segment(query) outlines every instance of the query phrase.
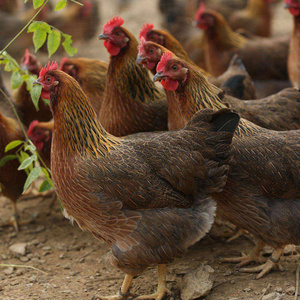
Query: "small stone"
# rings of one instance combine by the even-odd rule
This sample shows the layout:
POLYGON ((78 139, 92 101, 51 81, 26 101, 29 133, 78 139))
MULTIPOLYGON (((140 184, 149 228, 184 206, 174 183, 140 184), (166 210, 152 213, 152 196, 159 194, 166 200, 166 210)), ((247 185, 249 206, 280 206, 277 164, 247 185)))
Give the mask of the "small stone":
POLYGON ((44 264, 46 261, 47 260, 44 260, 40 259, 39 262, 40 264, 44 264))
POLYGON ((229 268, 225 273, 225 274, 223 275, 228 276, 232 275, 232 272, 229 268))
POLYGON ((29 244, 32 245, 36 246, 40 244, 40 241, 37 239, 32 240, 29 244))
POLYGON ((79 259, 78 263, 79 261, 79 263, 83 263, 85 260, 84 256, 83 258, 79 259))
POLYGON ((41 248, 43 249, 41 250, 48 251, 53 249, 49 246, 45 246, 41 248))
POLYGON ((198 268, 189 272, 183 276, 180 287, 182 300, 191 300, 208 295, 213 285, 215 277, 213 268, 208 265, 203 265, 201 264, 198 268))
POLYGON ((36 281, 37 277, 33 275, 33 276, 30 277, 29 280, 31 283, 35 283, 37 280, 36 281))
POLYGON ((294 295, 295 293, 295 286, 290 286, 292 287, 287 288, 286 293, 289 295, 294 295))
POLYGON ((20 261, 24 262, 28 262, 29 260, 29 258, 27 256, 23 256, 19 258, 20 260, 20 261))
POLYGON ((64 267, 64 269, 71 269, 71 263, 67 263, 64 267))
POLYGON ((9 283, 11 284, 9 285, 14 286, 19 285, 19 282, 17 281, 13 281, 9 283))
POLYGON ((27 243, 18 243, 11 245, 9 248, 9 249, 13 254, 17 256, 17 257, 26 255, 27 243))
POLYGON ((28 255, 27 253, 27 257, 30 259, 34 257, 34 254, 33 253, 29 253, 28 255))
POLYGON ((5 275, 9 275, 13 274, 14 270, 14 267, 9 267, 5 269, 4 272, 5 275))
POLYGON ((267 295, 265 295, 260 299, 265 300, 281 300, 283 299, 279 293, 271 293, 267 295))
POLYGON ((244 290, 243 291, 247 293, 252 291, 252 289, 250 288, 244 288, 244 290))
POLYGON ((60 260, 61 259, 64 259, 65 257, 65 253, 63 253, 59 255, 60 260))
POLYGON ((275 290, 277 292, 282 293, 283 291, 282 287, 276 287, 275 290))
POLYGON ((46 256, 51 254, 51 252, 49 251, 47 251, 43 253, 43 256, 46 256))
POLYGON ((16 271, 16 275, 19 276, 23 275, 23 271, 19 269, 16 271))
POLYGON ((4 254, 1 255, 2 259, 3 260, 7 260, 7 256, 4 254))

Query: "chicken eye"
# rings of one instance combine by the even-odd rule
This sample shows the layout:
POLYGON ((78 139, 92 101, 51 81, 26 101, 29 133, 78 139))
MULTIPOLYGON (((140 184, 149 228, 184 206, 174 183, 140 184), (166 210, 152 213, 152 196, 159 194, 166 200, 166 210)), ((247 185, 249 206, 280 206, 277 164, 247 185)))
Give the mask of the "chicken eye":
POLYGON ((173 65, 172 68, 173 72, 174 71, 178 70, 178 66, 177 65, 173 65))
POLYGON ((150 54, 153 54, 154 53, 154 49, 152 47, 149 51, 150 54))
POLYGON ((118 38, 121 34, 120 32, 116 32, 115 34, 118 38))
POLYGON ((47 77, 46 80, 49 84, 51 81, 51 77, 47 77))

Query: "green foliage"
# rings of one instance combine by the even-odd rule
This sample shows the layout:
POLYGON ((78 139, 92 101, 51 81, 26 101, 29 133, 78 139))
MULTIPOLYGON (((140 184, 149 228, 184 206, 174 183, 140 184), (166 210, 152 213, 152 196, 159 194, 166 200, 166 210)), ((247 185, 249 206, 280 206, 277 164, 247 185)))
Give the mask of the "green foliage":
POLYGON ((0 167, 3 167, 6 163, 7 162, 9 161, 17 158, 17 155, 8 155, 4 156, 2 159, 1 157, 0 163, 0 167))
POLYGON ((60 45, 61 39, 61 32, 55 29, 53 29, 50 33, 48 37, 47 46, 48 51, 49 55, 50 58, 51 56, 51 55, 55 53, 60 45))
POLYGON ((34 9, 36 9, 40 7, 40 6, 44 4, 44 0, 33 0, 33 5, 34 9))
POLYGON ((66 5, 67 4, 67 0, 62 0, 58 2, 55 7, 55 11, 63 9, 66 5))

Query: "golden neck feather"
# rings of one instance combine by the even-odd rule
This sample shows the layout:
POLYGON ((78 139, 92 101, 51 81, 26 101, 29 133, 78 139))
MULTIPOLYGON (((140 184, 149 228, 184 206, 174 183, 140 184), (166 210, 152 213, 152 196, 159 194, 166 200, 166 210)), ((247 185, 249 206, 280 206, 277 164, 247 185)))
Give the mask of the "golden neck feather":
POLYGON ((249 0, 248 4, 247 5, 246 10, 251 16, 255 16, 256 17, 259 15, 263 15, 267 14, 270 10, 268 2, 265 0, 249 0))

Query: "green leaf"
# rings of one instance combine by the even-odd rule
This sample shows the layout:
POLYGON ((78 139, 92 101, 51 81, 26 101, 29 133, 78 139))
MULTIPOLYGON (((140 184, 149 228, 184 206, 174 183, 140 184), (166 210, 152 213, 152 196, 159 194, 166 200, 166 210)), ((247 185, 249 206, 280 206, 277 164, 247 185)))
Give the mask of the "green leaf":
POLYGON ((50 190, 52 187, 50 183, 49 184, 48 180, 44 180, 39 189, 39 192, 44 192, 50 190))
POLYGON ((30 91, 30 94, 34 105, 37 111, 39 110, 38 104, 40 97, 42 89, 42 86, 40 85, 34 84, 36 85, 33 85, 30 91))
POLYGON ((29 0, 24 0, 25 5, 28 1, 29 0))
POLYGON ((27 32, 29 33, 34 32, 42 25, 38 22, 34 22, 30 24, 30 27, 29 25, 27 32))
POLYGON ((11 142, 5 147, 5 152, 7 152, 12 149, 13 149, 18 146, 22 144, 23 143, 24 143, 23 141, 19 140, 15 140, 11 142))
POLYGON ((35 161, 36 161, 37 158, 36 155, 33 155, 23 161, 19 167, 18 166, 18 170, 22 170, 27 168, 35 161))
POLYGON ((14 72, 11 77, 11 83, 12 89, 16 89, 22 85, 23 81, 22 75, 18 72, 14 72))
POLYGON ((64 8, 66 6, 67 2, 66 0, 62 0, 58 2, 55 7, 55 11, 60 10, 64 8))
POLYGON ((40 25, 40 28, 39 26, 35 32, 34 31, 33 38, 33 42, 35 47, 35 51, 36 53, 38 49, 42 47, 42 46, 45 42, 47 37, 47 33, 40 25))
POLYGON ((23 191, 23 195, 25 193, 28 188, 32 183, 32 182, 38 178, 41 172, 41 167, 36 167, 32 169, 28 176, 24 185, 23 191))
POLYGON ((42 30, 46 31, 46 33, 50 34, 51 32, 51 28, 46 22, 42 22, 41 27, 42 30))
POLYGON ((47 47, 49 55, 50 58, 51 56, 51 55, 55 53, 60 45, 61 39, 61 32, 55 29, 53 29, 49 35, 48 38, 47 43, 47 47))
POLYGON ((2 157, 0 161, 0 167, 4 166, 6 163, 7 162, 9 161, 17 158, 17 155, 7 155, 3 157, 2 157))
POLYGON ((27 151, 29 150, 32 154, 35 150, 36 152, 36 146, 33 144, 29 144, 31 145, 27 145, 25 148, 26 152, 27 151))
POLYGON ((77 49, 71 46, 72 42, 72 37, 70 35, 64 34, 63 35, 63 36, 65 39, 63 43, 62 44, 65 50, 68 54, 70 56, 72 56, 77 53, 77 49))
POLYGON ((43 6, 44 0, 33 0, 33 5, 34 9, 35 9, 41 6, 42 4, 43 6))

